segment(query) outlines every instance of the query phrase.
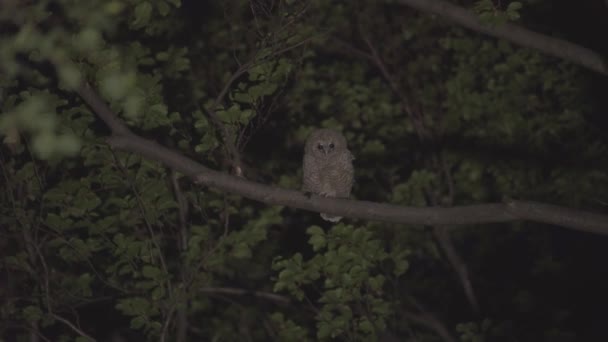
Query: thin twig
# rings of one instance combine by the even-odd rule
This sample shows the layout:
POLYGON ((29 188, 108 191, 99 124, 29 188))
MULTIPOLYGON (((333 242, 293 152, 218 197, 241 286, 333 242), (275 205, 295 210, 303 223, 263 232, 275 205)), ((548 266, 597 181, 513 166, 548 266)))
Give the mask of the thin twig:
POLYGON ((395 94, 399 99, 405 112, 410 118, 420 140, 424 142, 428 140, 429 136, 424 126, 423 122, 422 115, 413 110, 408 97, 405 92, 394 78, 385 65, 378 51, 366 34, 362 33, 362 37, 371 52, 371 56, 372 60, 388 83, 395 94))
MULTIPOLYGON (((176 171, 171 171, 171 179, 176 200, 178 205, 179 227, 179 232, 180 238, 178 244, 178 249, 183 253, 187 250, 189 237, 189 227, 187 223, 188 211, 188 204, 185 196, 179 184, 179 175, 176 171)), ((187 327, 188 323, 187 318, 187 299, 178 292, 176 295, 174 306, 179 302, 176 315, 176 342, 184 342, 187 338, 187 327)), ((182 287, 187 282, 186 279, 188 267, 187 263, 181 263, 179 270, 182 283, 182 287)), ((171 314, 171 310, 163 327, 162 340, 164 338, 171 314)))
POLYGON ((96 339, 95 339, 77 327, 68 320, 56 314, 51 314, 53 318, 63 323, 69 327, 75 332, 81 336, 86 338, 92 341, 96 341, 96 339))
POLYGON ((185 196, 179 184, 179 174, 175 171, 171 169, 171 181, 175 197, 178 207, 178 215, 180 238, 178 246, 179 250, 183 252, 187 249, 188 238, 189 236, 187 221, 188 213, 188 204, 185 196))
MULTIPOLYGON (((138 190, 137 189, 133 180, 129 176, 128 172, 120 162, 114 151, 111 151, 115 164, 123 174, 134 195, 141 215, 145 225, 150 235, 150 238, 154 246, 157 248, 159 260, 160 260, 161 266, 165 274, 169 274, 169 271, 163 255, 161 247, 157 240, 157 237, 147 216, 146 210, 138 190)), ((173 293, 171 281, 166 280, 168 292, 170 297, 172 297, 173 293)), ((155 254, 151 252, 151 255, 155 254)))
POLYGON ((165 321, 163 323, 160 336, 160 342, 165 342, 165 341, 167 334, 169 325, 174 313, 175 309, 176 303, 174 302, 171 307, 168 313, 167 313, 165 321))
POLYGON ((442 249, 445 253, 448 260, 458 277, 459 281, 463 288, 468 301, 476 315, 479 314, 480 310, 479 304, 473 288, 468 269, 466 264, 457 251, 454 245, 447 227, 443 226, 435 226, 433 229, 434 234, 442 249))
POLYGON ((263 58, 259 58, 257 53, 247 62, 241 65, 230 77, 214 100, 211 108, 206 108, 201 105, 201 110, 210 118, 215 127, 219 130, 233 168, 234 174, 239 177, 244 177, 244 172, 240 154, 239 146, 234 142, 231 132, 216 113, 216 111, 223 101, 233 83, 252 68, 266 61, 270 58, 294 49, 308 42, 317 36, 312 36, 294 44, 272 52, 263 58))
POLYGON ((418 314, 407 311, 402 311, 402 314, 408 319, 418 324, 426 327, 437 333, 444 341, 449 342, 457 342, 451 335, 445 325, 433 316, 427 313, 422 314, 418 314))
POLYGON ((48 268, 44 257, 42 253, 37 245, 35 245, 35 249, 39 259, 43 267, 44 273, 44 289, 46 300, 47 309, 50 315, 57 320, 63 323, 69 327, 75 332, 80 335, 93 341, 97 341, 96 340, 77 327, 68 320, 54 313, 53 308, 51 303, 50 290, 49 279, 50 277, 48 268))

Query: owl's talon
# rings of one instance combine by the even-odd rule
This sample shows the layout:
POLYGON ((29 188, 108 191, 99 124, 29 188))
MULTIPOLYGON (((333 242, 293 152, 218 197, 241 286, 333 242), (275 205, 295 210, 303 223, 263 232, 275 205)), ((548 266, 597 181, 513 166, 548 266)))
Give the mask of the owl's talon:
POLYGON ((304 194, 308 199, 311 199, 312 195, 312 192, 308 191, 305 191, 304 194))

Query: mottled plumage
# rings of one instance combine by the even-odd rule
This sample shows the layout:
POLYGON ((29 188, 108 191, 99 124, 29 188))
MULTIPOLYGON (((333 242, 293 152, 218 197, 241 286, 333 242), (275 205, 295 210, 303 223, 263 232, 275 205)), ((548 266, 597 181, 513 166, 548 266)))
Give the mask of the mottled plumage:
MULTIPOLYGON (((348 149, 346 139, 340 132, 330 129, 317 129, 310 134, 306 141, 303 162, 303 191, 310 192, 320 195, 330 197, 340 197, 345 198, 349 197, 353 183, 354 171, 352 161, 354 159, 351 153, 348 149)), ((321 217, 326 220, 333 222, 337 222, 342 218, 321 213, 321 217)))

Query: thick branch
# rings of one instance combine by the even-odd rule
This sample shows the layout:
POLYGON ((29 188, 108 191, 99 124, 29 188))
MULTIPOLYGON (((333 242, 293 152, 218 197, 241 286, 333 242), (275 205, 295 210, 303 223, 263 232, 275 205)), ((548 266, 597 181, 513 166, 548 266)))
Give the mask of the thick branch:
POLYGON ((485 25, 479 20, 478 16, 464 8, 452 4, 446 1, 440 0, 398 0, 398 2, 407 6, 426 12, 435 14, 446 18, 458 24, 478 32, 492 36, 505 39, 515 44, 537 50, 549 55, 563 59, 608 76, 608 66, 602 56, 591 50, 564 40, 555 38, 532 31, 510 23, 494 26, 485 25))
POLYGON ((254 182, 210 169, 178 153, 149 140, 130 134, 126 136, 113 136, 107 139, 108 143, 115 148, 135 153, 159 162, 192 178, 198 183, 217 189, 237 194, 251 199, 270 204, 287 206, 312 211, 353 218, 417 225, 469 225, 527 220, 556 225, 599 234, 608 235, 608 216, 540 203, 514 201, 503 203, 471 205, 446 208, 440 207, 428 207, 418 208, 371 202, 313 196, 309 197, 299 191, 284 189, 254 182))
POLYGON ((104 121, 113 134, 118 135, 131 133, 126 125, 120 120, 105 102, 90 85, 90 84, 84 81, 76 91, 80 96, 93 110, 98 117, 104 121))
POLYGON ((317 212, 322 212, 338 216, 397 223, 420 225, 469 225, 527 220, 555 225, 604 235, 608 235, 608 215, 601 215, 552 205, 530 202, 513 201, 506 203, 484 204, 445 208, 441 207, 428 207, 418 208, 370 202, 314 196, 309 197, 299 191, 283 189, 254 182, 210 169, 170 149, 131 133, 110 110, 89 85, 85 85, 78 92, 105 123, 111 128, 113 135, 107 139, 108 143, 115 148, 134 153, 159 162, 194 179, 197 183, 269 204, 282 205, 317 212))

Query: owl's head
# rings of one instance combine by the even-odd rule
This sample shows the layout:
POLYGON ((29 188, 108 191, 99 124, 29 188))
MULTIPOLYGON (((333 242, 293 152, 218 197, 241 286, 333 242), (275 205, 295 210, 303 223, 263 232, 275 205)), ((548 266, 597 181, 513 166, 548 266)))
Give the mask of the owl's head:
POLYGON ((315 155, 324 157, 331 156, 337 152, 343 151, 347 149, 347 145, 345 137, 338 131, 330 129, 319 129, 312 132, 307 139, 305 148, 306 152, 315 155))

